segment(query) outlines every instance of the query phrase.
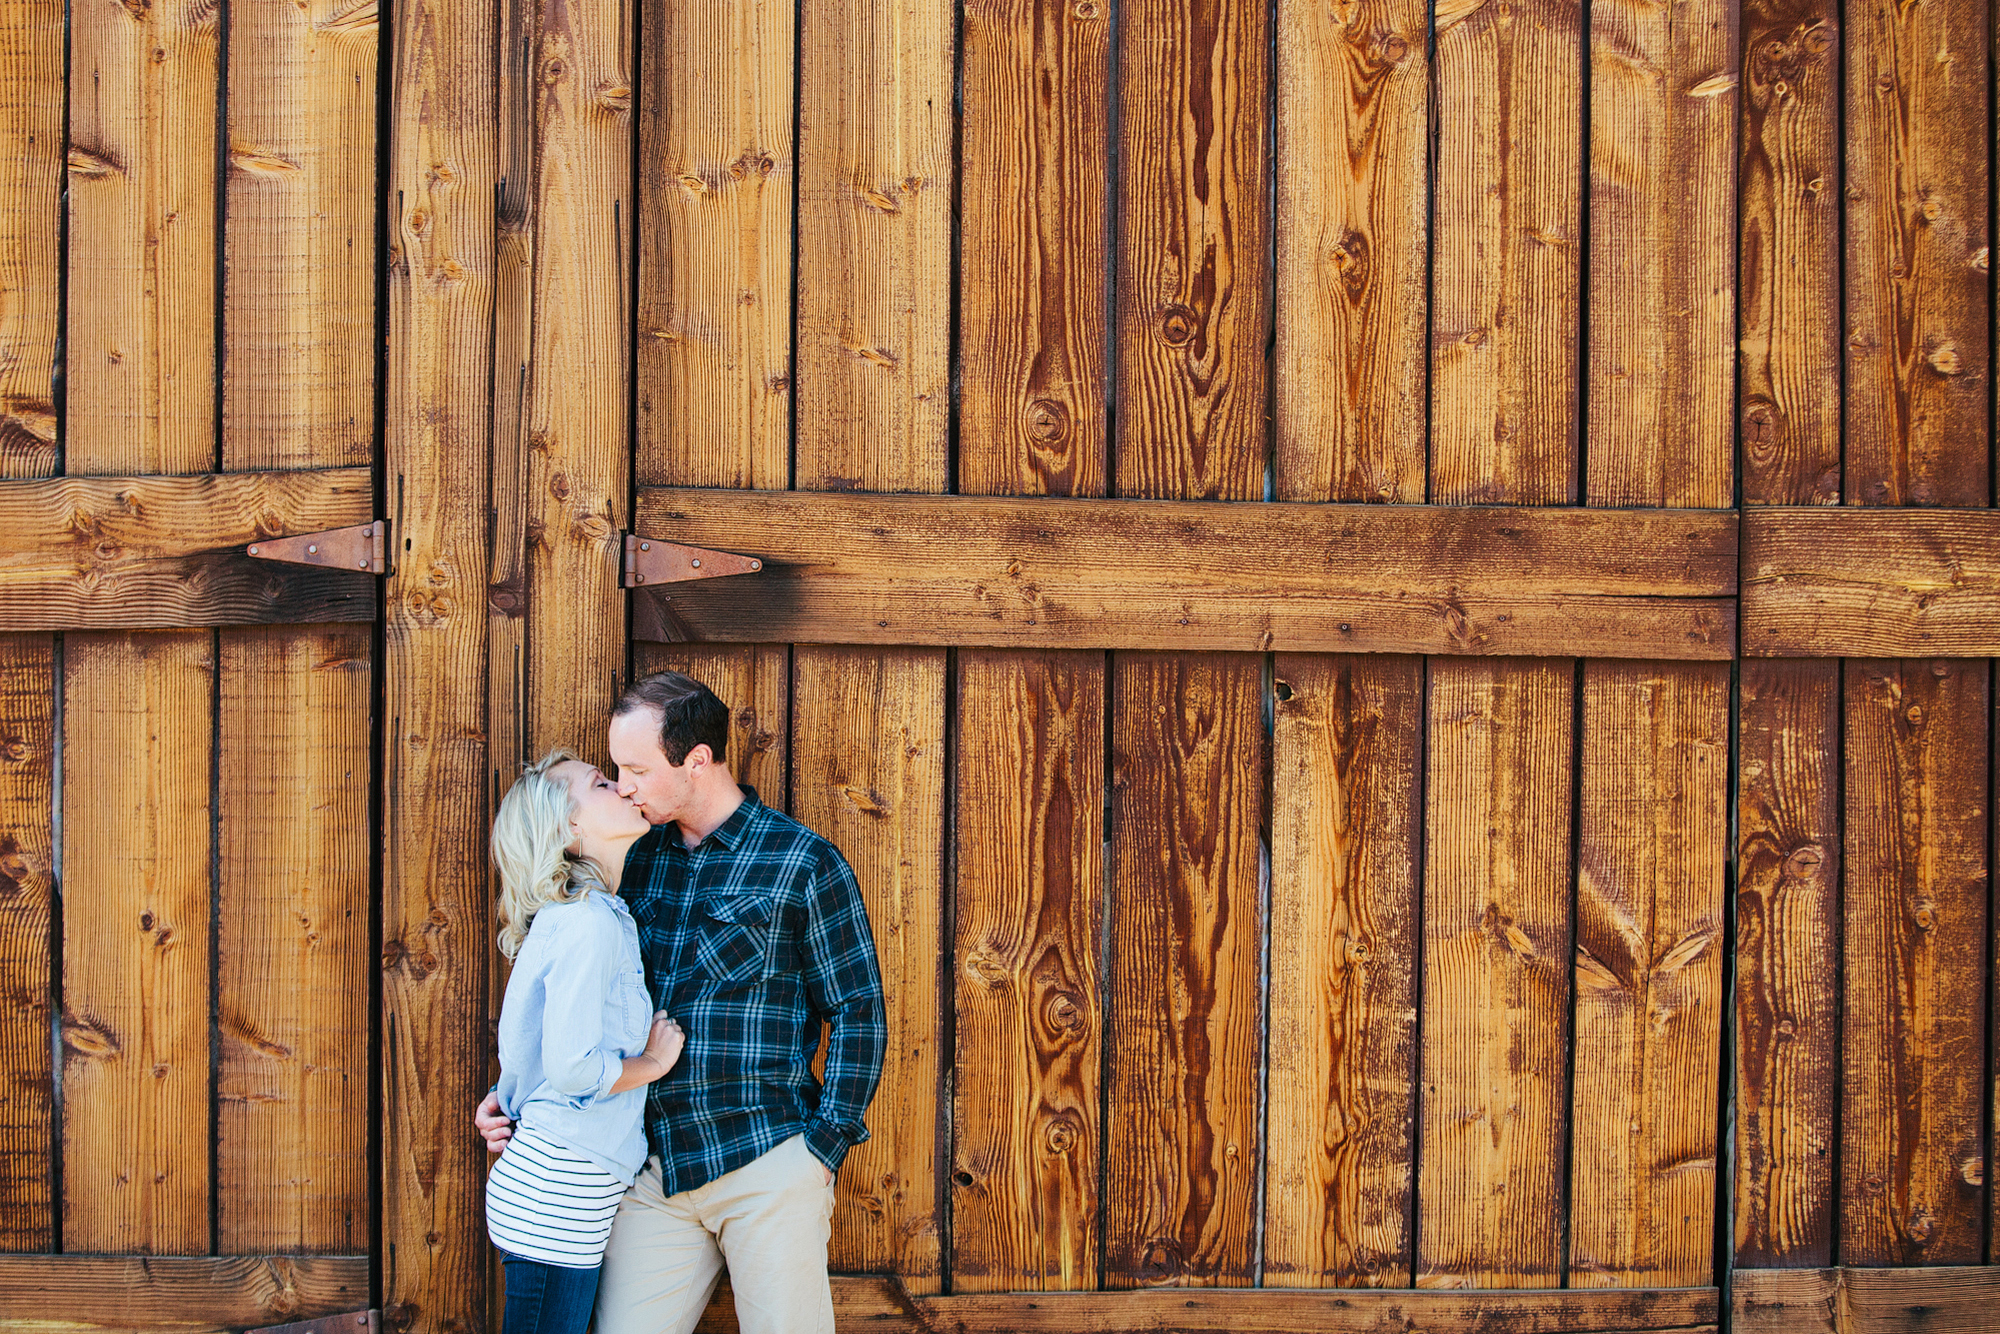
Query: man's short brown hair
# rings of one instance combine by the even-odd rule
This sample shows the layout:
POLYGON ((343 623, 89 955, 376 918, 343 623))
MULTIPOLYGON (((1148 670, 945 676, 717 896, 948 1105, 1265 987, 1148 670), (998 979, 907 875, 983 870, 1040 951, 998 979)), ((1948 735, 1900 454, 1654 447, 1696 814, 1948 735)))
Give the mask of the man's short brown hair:
POLYGON ((660 716, 660 747, 670 764, 682 765, 695 745, 707 744, 716 763, 725 762, 729 727, 729 708, 704 684, 679 672, 664 671, 645 676, 629 685, 614 706, 611 716, 617 718, 643 708, 657 710, 660 716))

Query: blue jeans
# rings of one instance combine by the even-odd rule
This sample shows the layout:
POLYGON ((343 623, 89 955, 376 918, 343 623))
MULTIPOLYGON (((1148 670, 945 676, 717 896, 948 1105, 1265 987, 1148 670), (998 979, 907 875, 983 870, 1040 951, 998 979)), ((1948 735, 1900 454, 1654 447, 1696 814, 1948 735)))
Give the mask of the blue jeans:
POLYGON ((601 1270, 597 1267, 587 1269, 556 1266, 503 1253, 506 1287, 502 1334, 583 1334, 591 1317, 601 1270))

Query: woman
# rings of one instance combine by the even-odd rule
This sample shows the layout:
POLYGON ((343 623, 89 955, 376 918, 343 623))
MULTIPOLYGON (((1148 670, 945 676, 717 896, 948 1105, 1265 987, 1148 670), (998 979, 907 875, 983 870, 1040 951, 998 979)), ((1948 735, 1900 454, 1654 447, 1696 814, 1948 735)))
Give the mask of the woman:
POLYGON ((635 923, 616 893, 628 849, 650 826, 597 768, 558 748, 527 768, 502 800, 493 827, 492 850, 501 878, 499 949, 514 961, 499 1022, 500 1106, 518 1125, 487 1181, 488 1235, 502 1252, 507 1276, 503 1334, 582 1334, 591 1315, 606 1238, 621 1199, 648 1152, 641 1124, 645 1086, 671 1070, 685 1038, 675 1021, 653 1010, 644 982, 635 923))

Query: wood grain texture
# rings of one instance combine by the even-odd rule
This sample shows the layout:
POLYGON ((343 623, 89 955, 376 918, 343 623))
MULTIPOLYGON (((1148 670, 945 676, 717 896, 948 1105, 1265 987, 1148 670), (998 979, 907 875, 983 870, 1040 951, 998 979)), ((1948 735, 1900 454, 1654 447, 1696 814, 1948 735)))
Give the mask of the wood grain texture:
POLYGON ((828 1263, 835 1270, 896 1273, 916 1293, 940 1287, 939 1104, 944 1032, 939 999, 939 960, 943 950, 945 655, 938 651, 851 650, 803 645, 795 649, 792 704, 793 816, 840 847, 859 880, 880 960, 889 1022, 887 1057, 868 1119, 872 1138, 851 1150, 841 1172, 828 1263))
POLYGON ((1431 500, 1438 503, 1566 504, 1578 499, 1577 410, 1583 91, 1581 10, 1575 0, 1535 0, 1505 4, 1464 0, 1440 7, 1435 17, 1436 150, 1431 315, 1431 500))
POLYGON ((232 555, 135 562, 109 577, 55 574, 43 577, 0 578, 0 613, 10 630, 33 631, 146 629, 374 621, 378 602, 376 578, 366 574, 273 563, 232 555))
POLYGON ((221 456, 223 469, 368 465, 373 453, 375 374, 375 250, 377 6, 346 0, 310 0, 302 5, 252 6, 232 14, 229 45, 227 216, 223 308, 227 345, 223 359, 221 456))
POLYGON ((210 855, 214 653, 212 633, 70 635, 65 638, 62 821, 63 913, 63 1243, 77 1252, 183 1254, 208 1250, 210 1237, 210 855))
POLYGON ((205 0, 165 0, 135 9, 113 4, 81 5, 73 12, 70 45, 64 455, 68 472, 207 472, 215 463, 217 161, 220 7, 205 0))
POLYGON ((370 884, 370 632, 359 628, 230 630, 221 637, 218 915, 217 1246, 225 1255, 309 1251, 352 1253, 369 1249, 370 884))
POLYGON ((1736 267, 1732 242, 1736 227, 1737 11, 1728 0, 1596 0, 1589 6, 1589 120, 1588 501, 1600 505, 1727 507, 1734 500, 1736 267))
POLYGON ((135 1257, 66 1254, 0 1257, 0 1328, 22 1331, 95 1327, 110 1330, 185 1330, 243 1328, 307 1319, 364 1308, 369 1295, 370 1259, 367 1255, 135 1257))
POLYGON ((1738 361, 1743 500, 1749 504, 1838 504, 1841 496, 1841 362, 1840 37, 1841 5, 1834 0, 1746 0, 1741 10, 1741 136, 1738 152, 1738 361))
POLYGON ((1931 1330, 1939 1334, 1973 1334, 1990 1328, 1994 1303, 2000 1296, 2000 1270, 1993 1267, 1738 1269, 1732 1279, 1733 1329, 1744 1334, 1912 1334, 1931 1330))
POLYGON ((55 0, 32 0, 9 6, 0 19, 0 136, 11 148, 0 170, 0 476, 47 475, 58 468, 59 448, 53 379, 61 324, 59 303, 63 157, 65 6, 55 0))
POLYGON ((634 649, 636 676, 667 669, 682 672, 708 685, 731 710, 727 761, 735 779, 756 788, 762 801, 778 810, 789 810, 790 652, 785 645, 768 645, 715 647, 637 645, 634 649))
POLYGON ((1850 660, 1845 666, 1845 796, 1841 1206, 1838 1260, 1855 1265, 1969 1264, 1981 1261, 1986 1167, 1982 1104, 1991 1092, 1983 1076, 1987 1043, 1984 1009, 1965 1000, 1984 993, 1989 948, 1987 862, 1990 707, 1987 663, 1850 660))
POLYGON ((1819 657, 1917 654, 1977 657, 2000 654, 2000 515, 1990 510, 1757 508, 1745 510, 1742 533, 1741 637, 1745 656, 1819 657))
POLYGON ((935 645, 1178 648, 1196 641, 1208 648, 1502 654, 1585 650, 1608 656, 1727 658, 1733 638, 1733 513, 1195 503, 857 496, 650 490, 640 493, 639 529, 674 541, 757 554, 765 563, 760 573, 687 583, 644 595, 667 613, 635 620, 635 635, 727 642, 782 638, 935 645))
POLYGON ((1119 18, 1118 365, 1117 489, 1121 495, 1204 500, 1262 498, 1267 453, 1270 185, 1265 93, 1271 76, 1270 13, 1263 5, 1234 5, 1218 0, 1128 0, 1119 18))
MULTIPOLYGON (((641 0, 641 23, 647 39, 639 61, 639 209, 636 472, 641 484, 786 488, 791 469, 794 54, 796 7, 782 4, 714 5, 691 0, 641 0)), ((807 274, 814 284, 832 275, 807 274)))
POLYGON ((1100 1098, 1105 1002, 1100 966, 1103 914, 1105 660, 1101 654, 964 650, 957 658, 954 944, 955 1048, 952 1127, 953 1291, 958 1292, 1093 1288, 1098 1280, 1101 1135, 1100 1098))
POLYGON ((1419 659, 1278 655, 1274 667, 1267 1182, 1262 1276, 1269 1287, 1407 1287, 1411 1285, 1416 988, 1424 675, 1419 659))
POLYGON ((55 672, 54 641, 46 636, 0 635, 0 1251, 51 1251, 55 1236, 54 1166, 56 1159, 50 1031, 55 863, 52 844, 55 672))
POLYGON ((959 490, 968 494, 1103 495, 1106 486, 1107 350, 1106 273, 1109 214, 1111 12, 1097 0, 974 0, 964 6, 961 216, 959 490))
POLYGON ((1415 0, 1346 0, 1331 6, 1281 0, 1277 9, 1277 168, 1274 457, 1278 498, 1422 503, 1426 487, 1429 237, 1429 7, 1415 0))
MULTIPOLYGON (((550 0, 537 6, 534 67, 534 322, 528 375, 526 520, 528 607, 525 706, 530 754, 565 743, 599 764, 608 763, 603 725, 618 692, 625 661, 625 600, 621 593, 624 520, 629 513, 628 384, 633 163, 631 7, 619 0, 550 0)), ((495 506, 515 503, 495 488, 495 506)))
POLYGON ((1585 663, 1584 667, 1574 984, 1575 989, 1568 1287, 1700 1286, 1712 1280, 1717 1168, 1717 1103, 1724 1021, 1724 892, 1729 833, 1730 669, 1723 664, 1585 663))
POLYGON ((487 840, 489 766, 485 708, 487 623, 483 594, 489 571, 489 486, 483 469, 462 462, 485 459, 490 444, 496 207, 497 12, 452 0, 425 0, 395 10, 390 90, 388 331, 384 469, 397 548, 384 617, 381 1033, 381 1298, 385 1330, 467 1334, 484 1327, 489 1256, 479 1202, 486 1155, 464 1126, 487 1084, 490 917, 487 840))
POLYGON ((1438 659, 1431 662, 1428 713, 1421 1085, 1416 1281, 1418 1287, 1547 1287, 1561 1284, 1565 1202, 1560 1146, 1568 1136, 1572 897, 1570 889, 1574 668, 1568 661, 1488 662, 1438 659))
POLYGON ((1824 661, 1792 663, 1745 662, 1740 670, 1736 931, 1734 1256, 1736 1263, 1756 1268, 1825 1265, 1832 1262, 1839 1043, 1840 665, 1824 661))
POLYGON ((1266 819, 1262 662, 1251 655, 1119 654, 1113 661, 1112 892, 1111 929, 1112 1026, 1105 1191, 1105 1286, 1250 1286, 1259 1146, 1259 1085, 1264 1019, 1259 977, 1265 915, 1260 842, 1266 819))
POLYGON ((954 12, 945 0, 830 0, 803 7, 799 34, 798 289, 795 308, 798 399, 795 474, 801 490, 944 491, 950 478, 947 448, 953 115, 954 12))
POLYGON ((1991 456, 1988 410, 1992 326, 1989 299, 1989 187, 1987 137, 1966 130, 1989 123, 1990 42, 1988 5, 1973 0, 1904 5, 1888 0, 1857 0, 1848 7, 1844 33, 1846 84, 1842 137, 1846 152, 1845 500, 1860 505, 1984 505, 1990 500, 1991 456))

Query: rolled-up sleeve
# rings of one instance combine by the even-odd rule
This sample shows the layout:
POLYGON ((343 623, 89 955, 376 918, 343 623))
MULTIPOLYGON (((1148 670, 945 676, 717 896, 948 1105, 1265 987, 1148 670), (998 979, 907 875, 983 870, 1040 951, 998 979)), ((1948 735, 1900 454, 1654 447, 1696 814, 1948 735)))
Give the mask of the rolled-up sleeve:
POLYGON ((849 1148, 869 1138, 864 1116, 880 1077, 887 1046, 886 1008, 875 944, 858 883, 844 859, 829 847, 812 876, 808 895, 806 929, 801 942, 808 999, 831 1029, 820 1104, 803 1129, 809 1147, 828 1168, 837 1171, 849 1148))
POLYGON ((544 976, 545 1006, 542 1029, 542 1067, 547 1086, 574 1108, 580 1109, 608 1094, 622 1072, 624 1052, 606 1042, 604 1022, 608 996, 623 966, 615 924, 601 920, 599 913, 572 910, 564 914, 561 929, 549 942, 549 966, 544 976))

